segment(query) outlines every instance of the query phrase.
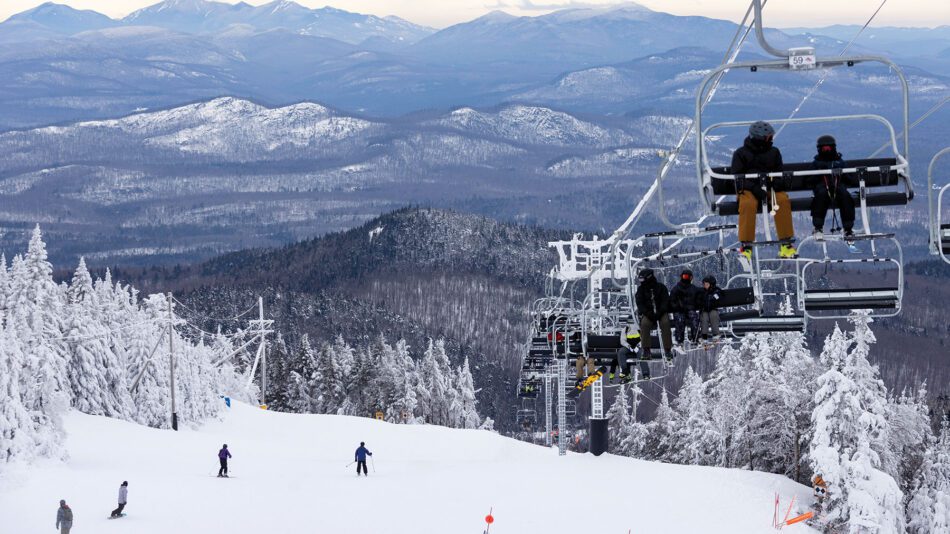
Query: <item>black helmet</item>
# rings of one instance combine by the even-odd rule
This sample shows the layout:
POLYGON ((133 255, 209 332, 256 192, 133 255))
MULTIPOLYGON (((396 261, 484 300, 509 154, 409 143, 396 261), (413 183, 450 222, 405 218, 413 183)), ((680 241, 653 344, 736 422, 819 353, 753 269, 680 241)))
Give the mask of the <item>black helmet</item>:
POLYGON ((709 283, 711 287, 712 286, 716 286, 717 282, 714 276, 710 275, 704 277, 702 281, 704 283, 709 283))
POLYGON ((223 444, 223 448, 227 448, 228 446, 227 444, 223 444))
POLYGON ((754 139, 760 140, 764 140, 775 135, 775 129, 768 123, 763 121, 758 121, 750 125, 749 130, 749 136, 754 139))
POLYGON ((360 446, 364 446, 365 444, 365 442, 360 442, 360 446))
POLYGON ((836 146, 836 141, 834 137, 826 134, 819 137, 816 142, 816 146, 836 146))
POLYGON ((686 269, 682 271, 681 276, 681 280, 688 281, 692 281, 693 277, 693 273, 690 269, 686 269))
POLYGON ((639 272, 638 279, 642 283, 651 279, 655 278, 654 271, 650 268, 645 268, 639 272))

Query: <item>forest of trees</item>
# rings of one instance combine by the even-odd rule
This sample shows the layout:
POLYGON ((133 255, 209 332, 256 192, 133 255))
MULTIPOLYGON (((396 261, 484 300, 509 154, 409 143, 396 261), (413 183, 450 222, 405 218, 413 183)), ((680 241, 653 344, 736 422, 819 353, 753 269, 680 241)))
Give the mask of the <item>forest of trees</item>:
MULTIPOLYGON (((248 332, 239 330, 231 335, 207 334, 181 317, 163 293, 141 298, 135 288, 113 282, 108 270, 103 278, 94 280, 82 259, 69 282, 56 283, 39 227, 35 228, 26 253, 14 257, 8 266, 6 258, 0 256, 0 469, 9 461, 62 456, 64 435, 62 417, 69 408, 161 428, 171 427, 170 360, 166 347, 169 324, 174 348, 176 409, 180 423, 192 426, 218 414, 224 396, 255 403, 260 397, 255 381, 250 380, 251 354, 241 349, 229 360, 237 341, 245 342, 248 332)), ((419 362, 410 358, 405 341, 390 346, 382 337, 369 347, 354 349, 341 340, 313 349, 305 336, 293 351, 289 351, 280 337, 271 351, 268 375, 279 391, 273 396, 273 407, 287 411, 372 416, 379 410, 392 422, 427 423, 463 428, 492 427, 491 419, 482 421, 476 408, 475 387, 468 361, 452 369, 441 340, 431 342, 419 362)))
POLYGON ((374 417, 381 412, 386 421, 397 423, 425 423, 458 428, 493 428, 491 419, 482 420, 476 407, 475 386, 467 357, 461 366, 453 369, 447 356, 443 340, 430 340, 422 358, 418 361, 411 358, 408 344, 403 339, 391 346, 382 336, 366 347, 353 348, 338 336, 333 343, 323 343, 315 350, 311 345, 309 337, 305 334, 295 349, 289 350, 281 338, 272 353, 274 364, 268 375, 277 385, 277 390, 271 394, 270 408, 288 412, 334 414, 374 417))
POLYGON ((867 314, 853 313, 850 332, 835 327, 817 360, 809 351, 803 334, 794 333, 748 335, 737 347, 723 346, 719 351, 715 369, 704 379, 688 368, 683 385, 671 401, 665 388, 659 400, 647 398, 637 385, 621 387, 608 412, 611 430, 610 451, 616 454, 682 464, 741 468, 782 474, 807 485, 818 474, 827 484, 827 496, 819 504, 819 522, 826 532, 926 534, 950 529, 950 430, 946 414, 936 414, 935 432, 923 383, 918 391, 890 395, 868 355, 875 340, 867 314), (638 407, 645 399, 659 404, 654 420, 645 423, 637 419, 638 407))

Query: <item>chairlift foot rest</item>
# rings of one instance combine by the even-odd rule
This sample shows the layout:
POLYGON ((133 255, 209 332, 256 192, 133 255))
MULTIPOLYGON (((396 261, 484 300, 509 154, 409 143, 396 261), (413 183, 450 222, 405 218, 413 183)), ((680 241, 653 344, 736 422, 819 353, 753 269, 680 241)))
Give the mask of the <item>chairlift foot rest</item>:
POLYGON ((733 321, 731 327, 734 335, 743 335, 747 333, 758 332, 799 332, 804 331, 804 317, 800 315, 792 315, 790 316, 763 316, 758 318, 733 321))
POLYGON ((868 288, 860 289, 805 290, 804 305, 806 310, 811 311, 843 310, 858 309, 891 309, 896 308, 899 302, 899 293, 898 288, 868 288))

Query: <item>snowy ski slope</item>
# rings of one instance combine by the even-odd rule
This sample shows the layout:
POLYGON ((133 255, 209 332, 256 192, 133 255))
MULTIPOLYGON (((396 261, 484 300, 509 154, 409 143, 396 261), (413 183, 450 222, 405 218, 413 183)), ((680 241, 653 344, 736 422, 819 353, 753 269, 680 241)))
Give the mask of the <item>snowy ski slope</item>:
MULTIPOLYGON (((209 422, 199 430, 156 430, 116 420, 72 412, 66 417, 68 459, 14 469, 0 479, 0 532, 22 534, 52 532, 59 498, 67 499, 75 512, 74 534, 95 533, 169 534, 174 533, 233 534, 290 533, 431 534, 482 533, 490 506, 494 508, 493 534, 566 533, 763 533, 771 531, 774 492, 780 491, 786 503, 795 494, 804 507, 811 502, 811 490, 778 476, 738 470, 668 465, 615 457, 572 454, 560 459, 556 452, 484 431, 390 424, 363 418, 272 413, 235 402, 220 421, 209 422), (368 478, 356 478, 353 466, 345 467, 362 439, 374 453, 375 469, 368 478), (129 480, 128 516, 115 522, 105 519, 115 504, 118 485, 129 480), (216 479, 217 451, 226 442, 232 451, 232 479, 216 479)), ((812 532, 807 526, 793 525, 786 532, 812 532)))

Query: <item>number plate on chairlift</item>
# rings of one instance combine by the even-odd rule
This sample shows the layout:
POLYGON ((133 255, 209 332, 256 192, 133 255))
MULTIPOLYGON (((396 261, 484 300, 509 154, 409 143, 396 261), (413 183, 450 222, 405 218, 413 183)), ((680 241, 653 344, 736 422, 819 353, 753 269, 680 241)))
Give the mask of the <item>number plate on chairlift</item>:
POLYGON ((810 47, 802 47, 800 48, 793 48, 789 49, 788 63, 790 68, 794 70, 812 69, 816 67, 816 58, 814 48, 810 47))
POLYGON ((682 228, 683 236, 696 236, 700 234, 700 227, 692 225, 687 225, 682 228))

